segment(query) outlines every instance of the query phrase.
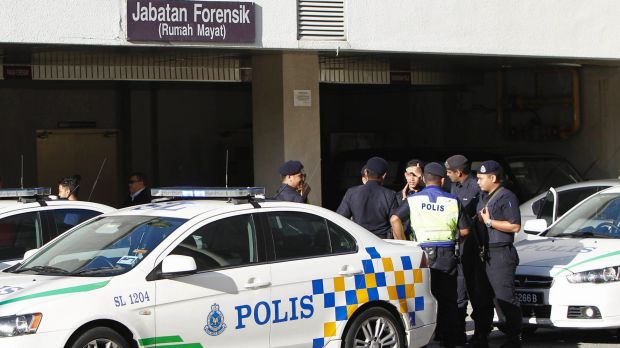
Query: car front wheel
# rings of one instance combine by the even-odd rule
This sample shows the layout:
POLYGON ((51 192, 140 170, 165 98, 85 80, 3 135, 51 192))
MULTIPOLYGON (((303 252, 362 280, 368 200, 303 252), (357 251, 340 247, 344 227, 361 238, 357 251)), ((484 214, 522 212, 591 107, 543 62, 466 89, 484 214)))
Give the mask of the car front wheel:
POLYGON ((79 336, 71 346, 71 348, 130 348, 130 347, 126 339, 114 330, 106 327, 97 327, 88 330, 79 336))
POLYGON ((404 330, 392 313, 385 309, 380 307, 373 307, 365 311, 355 318, 345 337, 345 348, 400 348, 406 346, 406 342, 404 330))

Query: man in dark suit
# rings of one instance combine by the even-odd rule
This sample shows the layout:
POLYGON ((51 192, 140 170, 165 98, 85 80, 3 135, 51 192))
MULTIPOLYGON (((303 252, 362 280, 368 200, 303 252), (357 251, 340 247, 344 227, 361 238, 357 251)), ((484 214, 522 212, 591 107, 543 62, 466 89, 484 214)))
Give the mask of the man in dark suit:
POLYGON ((130 175, 128 182, 129 196, 127 201, 125 202, 124 207, 127 207, 141 204, 150 203, 151 199, 150 189, 146 185, 146 177, 143 173, 139 172, 135 172, 130 175))

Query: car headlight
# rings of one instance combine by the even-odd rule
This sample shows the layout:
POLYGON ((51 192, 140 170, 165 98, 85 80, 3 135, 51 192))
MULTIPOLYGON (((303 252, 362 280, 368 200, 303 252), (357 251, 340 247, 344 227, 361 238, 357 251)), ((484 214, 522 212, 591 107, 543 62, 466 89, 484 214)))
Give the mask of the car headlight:
POLYGON ((567 276, 568 281, 571 283, 603 283, 614 282, 620 280, 620 266, 616 266, 612 267, 608 267, 600 269, 593 270, 575 273, 567 276))
POLYGON ((28 314, 0 317, 0 337, 8 337, 17 336, 36 333, 42 318, 42 313, 34 313, 32 314, 28 314))

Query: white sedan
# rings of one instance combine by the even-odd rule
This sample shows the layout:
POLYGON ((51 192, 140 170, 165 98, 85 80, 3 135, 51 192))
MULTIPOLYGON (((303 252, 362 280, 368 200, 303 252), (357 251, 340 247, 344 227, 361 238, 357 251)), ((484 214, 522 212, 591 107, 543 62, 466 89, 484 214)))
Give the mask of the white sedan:
POLYGON ((0 269, 8 267, 20 261, 26 251, 38 248, 52 239, 78 224, 95 216, 116 210, 114 208, 101 204, 83 201, 54 200, 50 199, 50 188, 38 188, 0 189, 0 269))
MULTIPOLYGON (((260 189, 232 190, 246 199, 169 200, 125 209, 102 215, 60 236, 20 264, 0 273, 0 346, 13 347, 160 347, 342 347, 421 347, 428 343, 435 328, 436 302, 430 291, 430 275, 425 254, 412 242, 383 241, 358 225, 326 209, 306 204, 257 200, 248 195, 260 189)), ((229 197, 231 189, 152 189, 154 196, 229 197)))
POLYGON ((524 323, 533 326, 588 328, 620 328, 620 277, 620 187, 613 187, 595 194, 580 203, 566 213, 547 229, 545 220, 532 220, 526 223, 525 229, 543 232, 540 236, 531 236, 526 240, 516 244, 520 259, 516 277, 516 290, 521 303, 524 316, 524 323))

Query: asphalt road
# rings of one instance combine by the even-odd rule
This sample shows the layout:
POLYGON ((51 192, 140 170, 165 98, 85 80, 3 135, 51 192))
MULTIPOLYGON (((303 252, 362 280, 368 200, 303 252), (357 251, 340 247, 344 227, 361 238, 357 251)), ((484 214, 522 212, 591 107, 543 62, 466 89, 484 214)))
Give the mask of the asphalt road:
MULTIPOLYGON (((620 331, 616 330, 600 330, 578 329, 537 329, 534 333, 523 335, 523 347, 560 347, 564 348, 575 347, 597 348, 598 347, 620 347, 620 331)), ((499 347, 505 341, 505 336, 497 330, 494 330, 489 337, 489 344, 491 348, 499 347)), ((473 322, 468 320, 467 324, 469 337, 473 334, 473 322)), ((427 348, 438 348, 442 347, 440 343, 432 341, 427 348)))

